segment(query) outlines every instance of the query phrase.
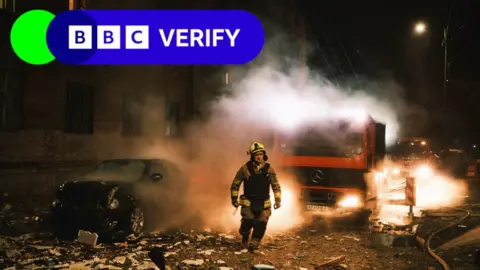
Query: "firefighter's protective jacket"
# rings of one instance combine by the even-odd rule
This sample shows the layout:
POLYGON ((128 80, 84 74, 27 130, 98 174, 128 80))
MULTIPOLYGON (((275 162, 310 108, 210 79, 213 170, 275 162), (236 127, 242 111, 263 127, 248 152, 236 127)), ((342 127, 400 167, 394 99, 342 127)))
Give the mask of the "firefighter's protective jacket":
POLYGON ((252 200, 264 200, 264 208, 267 209, 271 207, 270 194, 270 187, 272 188, 274 195, 275 202, 281 202, 281 187, 274 170, 269 163, 265 163, 263 167, 259 169, 257 167, 252 161, 249 161, 240 168, 236 174, 231 186, 231 196, 232 200, 237 200, 239 195, 239 190, 242 182, 244 186, 244 193, 240 198, 240 205, 250 207, 252 200))

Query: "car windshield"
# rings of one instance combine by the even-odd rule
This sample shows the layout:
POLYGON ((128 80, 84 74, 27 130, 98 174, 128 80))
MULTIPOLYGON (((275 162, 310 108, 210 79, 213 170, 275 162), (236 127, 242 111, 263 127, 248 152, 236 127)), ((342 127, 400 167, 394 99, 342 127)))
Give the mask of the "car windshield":
POLYGON ((428 147, 426 143, 411 141, 401 141, 396 144, 392 149, 391 153, 395 156, 419 155, 425 154, 425 153, 429 151, 428 147))
POLYGON ((91 172, 84 177, 89 180, 108 181, 135 181, 140 179, 143 175, 145 171, 146 167, 145 162, 137 160, 109 160, 101 163, 91 172))
POLYGON ((338 157, 352 157, 362 153, 363 149, 363 133, 358 129, 350 128, 347 124, 343 123, 337 125, 325 127, 310 126, 294 134, 286 135, 284 134, 279 136, 279 144, 281 151, 289 155, 302 156, 315 156, 338 157))

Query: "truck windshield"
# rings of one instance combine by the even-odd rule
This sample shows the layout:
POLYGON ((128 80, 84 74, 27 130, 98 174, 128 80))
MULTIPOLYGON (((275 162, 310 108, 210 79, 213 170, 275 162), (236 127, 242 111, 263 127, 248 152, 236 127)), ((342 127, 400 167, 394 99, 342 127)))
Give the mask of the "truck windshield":
POLYGON ((426 153, 430 150, 427 144, 421 142, 409 141, 402 141, 400 142, 399 142, 392 148, 391 153, 394 156, 400 156, 417 155, 421 155, 426 153))
POLYGON ((344 125, 338 125, 340 126, 316 127, 309 127, 297 132, 294 134, 283 134, 279 136, 278 141, 280 150, 287 155, 302 156, 315 156, 338 157, 352 157, 361 154, 363 150, 363 133, 359 130, 350 129, 344 125))

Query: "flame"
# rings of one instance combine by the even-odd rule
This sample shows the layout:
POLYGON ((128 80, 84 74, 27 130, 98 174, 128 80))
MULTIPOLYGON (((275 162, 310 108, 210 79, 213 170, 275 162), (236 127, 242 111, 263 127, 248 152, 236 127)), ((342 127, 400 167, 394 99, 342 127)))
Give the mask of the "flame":
MULTIPOLYGON (((278 176, 281 182, 282 188, 282 204, 281 208, 272 211, 272 215, 269 221, 268 228, 269 232, 279 232, 288 230, 297 226, 304 222, 301 205, 298 203, 300 199, 300 189, 297 187, 296 182, 293 177, 288 175, 280 174, 278 176)), ((272 196, 273 199, 273 193, 272 196)))
POLYGON ((417 206, 428 209, 433 209, 448 206, 450 207, 457 206, 463 202, 467 189, 466 183, 462 180, 450 178, 439 175, 427 178, 418 178, 416 183, 417 187, 416 189, 417 195, 417 206))
MULTIPOLYGON (((457 179, 450 178, 437 174, 429 177, 420 177, 416 178, 416 204, 413 210, 415 215, 420 215, 420 209, 436 209, 448 206, 449 207, 454 207, 460 205, 464 200, 467 190, 467 185, 464 181, 457 179)), ((407 214, 409 210, 409 206, 389 205, 384 204, 380 210, 379 217, 381 221, 403 224, 404 218, 407 214)), ((389 192, 388 199, 395 200, 400 200, 405 199, 405 191, 403 188, 394 192, 389 192)))
MULTIPOLYGON (((277 209, 274 209, 272 204, 272 214, 269 220, 267 228, 267 233, 278 233, 286 231, 296 227, 304 222, 302 211, 298 202, 299 201, 300 189, 296 187, 296 183, 295 178, 278 173, 278 178, 280 182, 282 190, 282 195, 281 208, 277 209)), ((233 232, 238 231, 241 219, 240 207, 236 210, 231 205, 229 199, 220 207, 211 208, 213 209, 215 214, 210 215, 205 220, 205 227, 218 229, 224 231, 229 231, 233 232)), ((274 197, 272 191, 271 196, 272 203, 274 203, 274 197)), ((209 197, 205 195, 205 200, 208 201, 209 197)), ((241 190, 243 189, 243 184, 241 190)))

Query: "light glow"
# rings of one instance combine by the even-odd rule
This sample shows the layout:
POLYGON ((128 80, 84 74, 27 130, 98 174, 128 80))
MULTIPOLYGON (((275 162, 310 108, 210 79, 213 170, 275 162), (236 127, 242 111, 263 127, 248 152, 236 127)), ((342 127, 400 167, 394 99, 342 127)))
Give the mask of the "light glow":
POLYGON ((422 34, 426 32, 426 27, 425 23, 421 22, 417 22, 419 23, 416 23, 414 30, 416 34, 422 34))
POLYGON ((358 124, 365 124, 368 122, 369 116, 366 110, 360 109, 345 108, 341 108, 337 110, 334 110, 332 113, 334 118, 341 118, 348 119, 353 122, 351 123, 358 124))
POLYGON ((426 165, 422 165, 415 169, 414 173, 415 177, 422 178, 432 177, 434 175, 434 171, 430 166, 426 165))
POLYGON ((380 182, 385 178, 386 172, 375 172, 374 175, 375 176, 375 180, 376 182, 380 182))
POLYGON ((340 201, 339 204, 340 207, 349 208, 356 208, 361 206, 361 201, 359 196, 355 195, 348 195, 340 201))
MULTIPOLYGON (((296 185, 293 177, 287 174, 279 173, 278 177, 282 182, 282 195, 281 208, 275 210, 272 206, 272 215, 270 218, 268 226, 270 232, 279 232, 284 231, 297 226, 304 222, 303 215, 302 215, 304 211, 299 203, 301 194, 300 190, 296 185)), ((270 197, 273 198, 273 192, 270 197)), ((272 198, 272 204, 274 201, 272 198)))
POLYGON ((297 99, 293 96, 279 96, 275 98, 275 102, 273 102, 269 105, 269 109, 270 117, 283 129, 292 130, 305 123, 305 119, 309 119, 309 104, 301 100, 297 99))
MULTIPOLYGON (((436 172, 433 168, 426 165, 424 165, 417 168, 417 171, 424 175, 430 173, 430 177, 415 177, 416 195, 416 205, 414 212, 420 211, 422 209, 440 209, 447 206, 452 207, 460 205, 464 200, 468 187, 464 181, 446 177, 436 172)), ((399 224, 403 224, 403 217, 407 215, 408 211, 408 206, 390 205, 387 202, 382 205, 378 218, 384 222, 393 222, 399 224)), ((377 193, 378 199, 399 200, 403 200, 406 198, 405 189, 405 180, 402 180, 403 184, 399 187, 394 187, 389 184, 389 192, 386 194, 377 193)), ((418 215, 421 213, 417 213, 414 215, 418 215)))

